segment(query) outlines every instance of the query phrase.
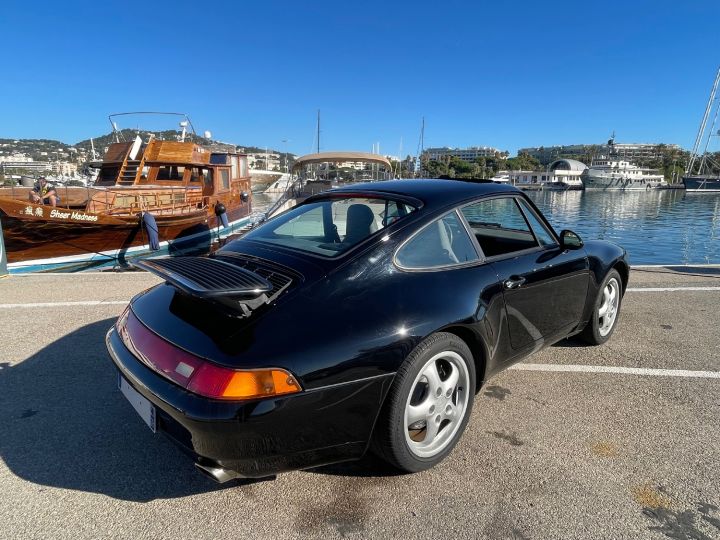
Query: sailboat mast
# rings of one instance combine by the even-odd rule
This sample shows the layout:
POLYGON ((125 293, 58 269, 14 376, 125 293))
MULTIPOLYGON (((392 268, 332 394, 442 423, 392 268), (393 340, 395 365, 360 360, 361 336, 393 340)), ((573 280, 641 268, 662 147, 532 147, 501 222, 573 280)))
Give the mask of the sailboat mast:
POLYGON ((425 119, 423 115, 422 120, 420 138, 420 150, 418 156, 418 171, 421 177, 423 169, 422 164, 422 158, 424 151, 424 141, 425 119))
POLYGON ((317 115, 317 153, 321 152, 320 151, 320 111, 318 108, 317 115))
MULTIPOLYGON (((720 68, 718 68, 714 82, 701 124, 696 137, 692 152, 691 157, 686 170, 686 174, 692 174, 693 168, 698 156, 699 148, 703 138, 706 129, 707 123, 715 98, 718 86, 720 82, 720 68)), ((709 135, 708 137, 708 143, 709 141, 709 135)))

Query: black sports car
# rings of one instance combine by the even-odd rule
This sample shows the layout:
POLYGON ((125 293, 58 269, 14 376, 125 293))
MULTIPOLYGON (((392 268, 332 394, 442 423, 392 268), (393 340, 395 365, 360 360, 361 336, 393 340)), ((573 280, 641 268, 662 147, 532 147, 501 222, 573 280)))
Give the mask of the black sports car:
POLYGON ((107 346, 119 374, 119 387, 151 429, 164 432, 192 454, 199 468, 220 482, 237 476, 262 477, 276 472, 360 458, 370 448, 399 469, 412 472, 430 468, 450 453, 466 426, 475 395, 489 377, 541 348, 575 334, 593 345, 605 342, 613 332, 630 271, 624 249, 605 241, 582 242, 578 235, 566 229, 558 235, 528 198, 518 189, 502 185, 445 180, 403 180, 354 185, 316 195, 207 257, 182 257, 147 260, 137 264, 167 281, 136 296, 107 336, 107 346))

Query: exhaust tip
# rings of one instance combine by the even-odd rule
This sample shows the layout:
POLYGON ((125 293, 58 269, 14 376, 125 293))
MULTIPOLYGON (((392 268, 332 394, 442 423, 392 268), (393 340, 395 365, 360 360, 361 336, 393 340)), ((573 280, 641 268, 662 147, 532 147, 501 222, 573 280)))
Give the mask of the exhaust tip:
POLYGON ((209 477, 216 482, 221 484, 240 477, 241 475, 235 471, 230 470, 219 466, 207 465, 195 463, 195 465, 201 473, 209 477))

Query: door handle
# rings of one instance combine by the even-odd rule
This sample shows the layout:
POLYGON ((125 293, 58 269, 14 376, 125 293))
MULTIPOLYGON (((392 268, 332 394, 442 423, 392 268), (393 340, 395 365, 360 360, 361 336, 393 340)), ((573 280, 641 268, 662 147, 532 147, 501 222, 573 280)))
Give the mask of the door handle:
POLYGON ((507 289, 517 289, 525 283, 526 280, 527 279, 521 276, 513 275, 508 278, 508 279, 504 281, 504 287, 507 289))

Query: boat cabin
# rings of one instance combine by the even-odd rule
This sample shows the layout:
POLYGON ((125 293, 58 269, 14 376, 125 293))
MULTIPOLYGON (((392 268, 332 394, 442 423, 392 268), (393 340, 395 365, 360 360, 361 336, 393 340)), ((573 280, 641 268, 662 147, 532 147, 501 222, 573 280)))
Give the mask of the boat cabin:
POLYGON ((169 213, 188 212, 206 207, 218 202, 233 206, 247 202, 250 185, 247 156, 233 152, 214 152, 195 143, 151 139, 145 144, 138 135, 134 141, 112 143, 107 150, 95 186, 107 188, 93 196, 88 207, 89 212, 131 213, 146 209, 169 213))

